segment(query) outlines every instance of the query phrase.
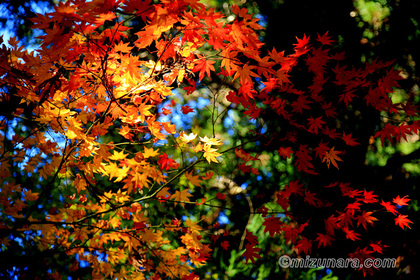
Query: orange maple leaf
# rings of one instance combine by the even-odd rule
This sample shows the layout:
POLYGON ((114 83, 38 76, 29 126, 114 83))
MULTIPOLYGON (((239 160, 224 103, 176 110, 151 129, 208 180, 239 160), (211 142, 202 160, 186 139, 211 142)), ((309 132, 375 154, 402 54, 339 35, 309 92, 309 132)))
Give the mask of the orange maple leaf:
POLYGON ((208 77, 211 78, 211 72, 209 71, 215 71, 215 69, 213 65, 215 62, 216 61, 209 60, 204 57, 201 57, 196 63, 196 64, 192 71, 197 72, 195 71, 200 71, 199 74, 199 81, 201 81, 204 77, 206 73, 208 77))
POLYGON ((199 179, 199 175, 194 176, 192 173, 193 173, 193 170, 189 171, 191 172, 186 172, 185 174, 186 178, 190 181, 189 182, 195 186, 200 186, 200 183, 203 181, 199 179))
POLYGON ((405 206, 409 205, 406 203, 410 201, 411 200, 405 197, 407 196, 402 197, 401 199, 399 195, 397 197, 393 199, 393 203, 397 204, 399 206, 405 206))
POLYGON ((338 169, 339 169, 336 161, 341 161, 343 160, 336 155, 338 155, 342 153, 341 151, 335 151, 334 148, 336 147, 332 147, 328 152, 326 152, 323 158, 323 161, 321 162, 325 162, 325 160, 329 169, 330 163, 331 163, 338 169))
POLYGON ((189 197, 190 197, 193 195, 188 192, 190 190, 186 189, 181 191, 177 191, 169 198, 175 201, 174 204, 176 206, 178 202, 184 209, 185 207, 185 202, 189 202, 190 201, 189 197))
POLYGON ((246 64, 241 67, 239 67, 238 66, 237 71, 234 76, 233 79, 234 80, 239 77, 240 77, 240 83, 245 85, 246 81, 250 83, 250 84, 254 84, 253 83, 251 76, 254 77, 260 77, 255 73, 251 71, 251 70, 255 68, 255 66, 249 66, 247 62, 246 64))

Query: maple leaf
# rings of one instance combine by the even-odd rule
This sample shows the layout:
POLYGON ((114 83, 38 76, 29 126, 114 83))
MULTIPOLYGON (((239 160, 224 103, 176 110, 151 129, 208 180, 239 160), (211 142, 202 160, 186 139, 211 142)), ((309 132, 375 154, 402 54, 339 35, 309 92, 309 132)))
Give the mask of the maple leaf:
POLYGON ((353 140, 351 137, 352 133, 351 133, 347 135, 346 135, 344 131, 343 134, 341 138, 344 140, 347 145, 352 146, 360 145, 360 143, 356 142, 354 138, 353 140))
POLYGON ((194 109, 187 105, 183 106, 181 106, 181 110, 183 114, 187 114, 191 112, 194 112, 194 109))
POLYGON ((375 243, 370 243, 369 246, 371 246, 374 252, 379 252, 377 253, 383 254, 382 249, 390 246, 385 245, 383 245, 382 246, 381 241, 379 241, 375 243))
POLYGON ((264 233, 266 232, 270 232, 269 233, 272 238, 276 233, 280 233, 282 229, 281 227, 283 223, 281 222, 280 218, 272 216, 268 216, 270 217, 266 217, 263 223, 264 227, 265 225, 264 233))
POLYGON ((199 175, 194 176, 192 173, 193 173, 193 170, 189 171, 191 172, 186 172, 185 174, 186 178, 190 181, 189 182, 195 186, 200 186, 200 183, 203 181, 199 179, 199 175))
POLYGON ((326 123, 322 120, 322 116, 314 119, 313 117, 308 118, 309 126, 309 127, 308 131, 312 133, 318 134, 319 129, 321 129, 323 124, 325 124, 326 123))
POLYGON ((186 226, 194 233, 199 234, 202 229, 202 227, 197 224, 197 222, 190 219, 189 219, 185 221, 186 226))
POLYGON ((223 249, 223 250, 227 250, 230 245, 228 241, 222 241, 224 242, 220 242, 222 243, 220 244, 223 249))
POLYGON ((357 239, 358 240, 360 240, 359 236, 361 236, 361 234, 355 233, 354 230, 350 230, 347 228, 343 228, 343 230, 346 234, 346 238, 351 240, 354 241, 357 239))
POLYGON ((206 175, 202 177, 202 180, 208 180, 212 178, 214 174, 214 172, 210 171, 204 174, 206 175))
POLYGON ((245 252, 241 255, 245 257, 246 264, 250 260, 254 263, 255 263, 255 259, 257 259, 261 258, 261 256, 257 254, 261 249, 256 247, 251 244, 246 244, 245 247, 245 252))
POLYGON ((165 187, 161 189, 156 195, 156 197, 163 201, 164 200, 165 200, 169 199, 171 195, 168 191, 169 191, 169 188, 167 187, 165 187))
POLYGON ((360 210, 360 205, 362 205, 362 204, 358 202, 353 202, 355 203, 348 204, 345 209, 349 209, 352 214, 354 215, 355 211, 356 210, 360 210))
POLYGON ((246 229, 246 233, 245 238, 250 244, 253 247, 259 244, 258 242, 258 238, 251 232, 246 229))
POLYGON ((337 229, 340 227, 337 225, 337 221, 338 219, 332 215, 323 221, 325 222, 325 227, 328 235, 334 236, 334 232, 336 228, 337 229))
POLYGON ((280 147, 278 150, 279 155, 283 157, 284 158, 291 158, 291 156, 293 153, 292 149, 290 148, 292 147, 285 147, 287 148, 280 147))
POLYGON ((348 107, 350 103, 356 95, 352 93, 356 91, 355 90, 351 90, 349 91, 344 92, 346 93, 340 94, 339 101, 340 102, 344 102, 347 108, 348 108, 348 107))
POLYGON ((186 189, 185 190, 179 191, 178 190, 172 195, 171 195, 170 199, 175 201, 174 204, 176 206, 178 202, 179 202, 182 207, 185 208, 185 202, 189 202, 190 201, 189 197, 190 197, 193 195, 188 192, 190 190, 186 189))
POLYGON ((392 205, 391 202, 384 202, 382 199, 381 205, 385 207, 387 211, 388 211, 394 214, 395 215, 399 214, 398 213, 397 208, 396 210, 396 206, 392 205))
POLYGON ((296 243, 295 248, 297 248, 299 253, 302 251, 307 255, 308 254, 310 254, 312 246, 312 241, 306 238, 307 237, 302 237, 302 239, 298 240, 297 245, 296 243))
POLYGON ((130 53, 130 52, 132 49, 133 48, 129 46, 129 43, 123 43, 121 40, 116 46, 115 44, 114 50, 115 52, 119 52, 117 51, 124 53, 130 53))
POLYGON ((109 159, 114 160, 121 160, 126 158, 127 154, 125 154, 123 150, 120 152, 114 151, 114 154, 113 155, 109 157, 109 159))
POLYGON ((296 37, 297 41, 297 44, 294 44, 295 48, 296 52, 297 50, 298 54, 300 54, 307 51, 310 37, 309 35, 307 38, 305 33, 304 36, 302 39, 300 39, 296 37))
POLYGON ((331 130, 327 127, 325 127, 322 131, 322 133, 330 137, 331 139, 335 139, 339 137, 341 135, 335 131, 337 130, 335 129, 331 129, 331 130))
POLYGON ((218 139, 211 137, 213 138, 208 138, 206 135, 204 138, 200 137, 200 140, 205 143, 209 145, 223 145, 223 143, 218 139))
POLYGON ((240 81, 241 85, 246 85, 244 84, 249 83, 251 86, 253 82, 251 76, 254 77, 260 77, 256 74, 250 70, 255 69, 255 66, 249 66, 247 62, 246 64, 241 67, 238 67, 233 79, 234 80, 239 77, 240 77, 240 81))
POLYGON ((295 153, 296 157, 294 166, 297 166, 299 172, 301 171, 306 172, 306 173, 315 175, 319 174, 313 170, 313 165, 310 161, 312 160, 312 158, 309 154, 309 150, 306 145, 300 145, 299 150, 295 153))
POLYGON ((170 159, 166 153, 161 153, 163 154, 159 156, 159 159, 157 163, 160 165, 160 169, 168 171, 170 168, 174 168, 175 169, 179 167, 179 165, 176 161, 171 158, 170 159))
POLYGON ((378 197, 377 195, 373 194, 373 191, 368 192, 364 191, 363 194, 364 198, 358 198, 359 201, 363 201, 365 203, 376 203, 377 201, 376 197, 378 197))
POLYGON ((284 188, 284 192, 288 198, 291 194, 293 194, 301 196, 303 195, 303 188, 302 190, 303 184, 299 184, 301 183, 297 180, 296 181, 292 181, 287 184, 284 188))
POLYGON ((157 156, 159 154, 159 150, 157 149, 158 150, 153 150, 153 148, 150 148, 144 147, 143 157, 146 158, 157 156))
POLYGON ((368 223, 372 225, 373 225, 373 221, 377 221, 378 219, 370 215, 374 212, 369 212, 363 211, 363 212, 360 216, 356 217, 357 219, 357 225, 362 224, 365 229, 367 229, 366 224, 368 223))
POLYGON ((188 143, 195 139, 197 135, 198 134, 191 133, 188 135, 185 134, 185 132, 181 132, 183 133, 180 133, 180 137, 181 141, 185 142, 183 143, 188 143))
POLYGON ((269 93, 277 86, 278 80, 275 78, 271 78, 266 82, 261 82, 266 86, 261 90, 264 92, 269 93))
POLYGON ((399 195, 395 198, 393 198, 393 203, 397 204, 399 206, 408 206, 407 202, 408 202, 411 200, 405 197, 407 196, 402 197, 401 199, 399 195))
POLYGON ((209 163, 214 162, 218 163, 217 159, 215 158, 221 156, 221 154, 217 152, 216 153, 217 149, 215 149, 211 148, 211 145, 207 144, 205 144, 203 148, 204 152, 204 156, 208 162, 209 163))
POLYGON ((330 149, 327 145, 329 143, 324 143, 321 139, 321 141, 315 149, 314 149, 316 153, 315 156, 317 156, 321 159, 323 159, 324 158, 326 154, 330 149))
POLYGON ((226 199, 226 195, 218 192, 216 195, 217 198, 221 200, 222 200, 226 199))
POLYGON ((334 42, 336 41, 331 39, 333 37, 328 36, 328 32, 327 32, 321 36, 318 33, 318 36, 317 41, 318 41, 323 45, 332 45, 333 41, 334 42))
POLYGON ((399 225, 402 229, 404 229, 404 225, 405 226, 411 229, 411 228, 408 223, 414 223, 408 219, 408 215, 403 215, 399 214, 397 218, 395 218, 395 225, 399 225))
POLYGON ((314 240, 317 241, 318 241, 318 248, 322 245, 324 247, 328 246, 327 245, 331 246, 332 245, 332 241, 336 240, 331 236, 327 234, 323 234, 317 233, 318 237, 314 240))
POLYGON ((341 161, 343 160, 336 155, 338 155, 342 153, 341 151, 335 151, 334 148, 336 147, 332 147, 328 152, 326 152, 323 158, 323 161, 321 162, 325 162, 325 160, 329 169, 330 163, 331 163, 338 169, 339 169, 337 164, 336 161, 341 161))
POLYGON ((207 75, 210 80, 211 76, 211 71, 215 71, 215 69, 213 65, 215 62, 216 61, 209 60, 203 57, 202 57, 198 59, 195 66, 192 71, 197 72, 195 71, 200 71, 199 74, 199 81, 201 81, 204 77, 206 73, 207 75))

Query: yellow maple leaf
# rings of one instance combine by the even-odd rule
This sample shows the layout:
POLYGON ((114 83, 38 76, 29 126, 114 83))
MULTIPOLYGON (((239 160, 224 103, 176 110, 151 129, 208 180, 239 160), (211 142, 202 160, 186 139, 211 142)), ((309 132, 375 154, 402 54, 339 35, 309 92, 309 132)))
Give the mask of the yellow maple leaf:
POLYGON ((194 152, 197 152, 195 153, 202 151, 203 150, 203 146, 201 142, 199 143, 193 148, 194 152))
POLYGON ((130 129, 129 127, 124 125, 119 131, 119 134, 126 138, 130 135, 130 129))
POLYGON ((150 148, 150 149, 146 147, 144 147, 144 150, 143 157, 146 158, 157 156, 159 151, 157 148, 157 150, 153 150, 153 148, 150 148))
POLYGON ((211 145, 221 145, 223 144, 220 140, 213 138, 215 137, 209 138, 206 136, 204 138, 200 137, 200 140, 206 144, 211 145))
POLYGON ((216 157, 221 156, 221 154, 217 152, 216 153, 217 149, 215 149, 211 148, 211 145, 207 144, 205 144, 203 149, 204 151, 204 156, 209 163, 214 162, 218 163, 216 157))
POLYGON ((118 152, 114 150, 114 154, 113 155, 109 157, 109 159, 114 160, 118 161, 117 160, 125 159, 127 155, 128 154, 125 154, 123 150, 120 152, 118 152))
POLYGON ((184 132, 183 131, 180 135, 180 140, 184 142, 184 143, 188 143, 195 139, 197 135, 198 134, 191 133, 188 135, 184 132))

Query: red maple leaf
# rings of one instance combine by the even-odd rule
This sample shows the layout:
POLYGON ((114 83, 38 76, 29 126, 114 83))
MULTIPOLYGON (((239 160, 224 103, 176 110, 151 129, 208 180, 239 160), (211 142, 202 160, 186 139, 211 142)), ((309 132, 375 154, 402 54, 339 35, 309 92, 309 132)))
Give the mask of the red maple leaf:
POLYGON ((299 252, 303 251, 305 254, 309 254, 311 251, 312 245, 312 241, 306 238, 307 237, 302 237, 297 243, 295 247, 296 248, 298 249, 298 253, 299 252))
POLYGON ((355 203, 348 204, 346 208, 344 209, 349 209, 354 216, 355 210, 360 210, 360 207, 358 206, 362 205, 362 204, 358 202, 353 202, 355 203))
POLYGON ((347 135, 343 131, 343 136, 341 138, 344 140, 347 145, 352 146, 360 145, 359 143, 354 140, 356 139, 352 139, 351 136, 352 134, 351 133, 347 135))
POLYGON ((264 227, 265 225, 264 233, 266 232, 270 232, 269 233, 272 238, 276 233, 280 233, 281 231, 282 222, 279 220, 281 219, 273 216, 268 216, 270 217, 266 217, 264 222, 263 223, 264 227))
POLYGON ((287 148, 280 147, 278 151, 279 155, 283 157, 284 158, 291 158, 291 154, 293 154, 293 152, 291 148, 292 147, 285 147, 287 148))
POLYGON ((329 143, 324 143, 321 139, 321 141, 315 149, 314 149, 316 153, 315 156, 317 156, 321 159, 324 158, 325 154, 331 149, 326 145, 329 143))
POLYGON ((224 242, 220 242, 222 243, 220 244, 223 249, 223 250, 227 250, 230 245, 228 241, 222 241, 224 242))
POLYGON ((216 196, 218 199, 222 200, 226 199, 226 195, 221 193, 217 193, 216 196))
POLYGON ((343 230, 346 234, 346 238, 351 240, 354 241, 357 239, 358 240, 360 240, 359 236, 362 234, 355 233, 354 230, 350 230, 347 228, 343 228, 343 230))
POLYGON ((337 220, 338 221, 336 217, 335 218, 333 214, 326 219, 324 220, 325 224, 325 228, 327 232, 328 235, 334 236, 334 231, 339 228, 337 224, 337 220))
POLYGON ((303 188, 302 190, 303 184, 300 184, 300 182, 296 180, 297 181, 292 181, 288 183, 289 184, 284 187, 284 192, 287 197, 288 197, 292 194, 298 195, 302 196, 303 194, 303 188))
POLYGON ((194 109, 187 105, 183 106, 181 106, 181 110, 183 114, 187 114, 191 112, 194 112, 194 109))
POLYGON ((399 214, 398 213, 397 208, 396 210, 396 206, 392 205, 391 202, 384 202, 382 199, 381 205, 385 207, 387 211, 388 211, 394 214, 395 215, 399 214))
POLYGON ((337 130, 335 129, 331 129, 331 130, 327 127, 325 127, 322 131, 322 133, 330 137, 331 139, 335 139, 339 137, 341 135, 335 131, 337 130))
POLYGON ((365 229, 367 229, 366 224, 368 223, 373 225, 373 221, 377 221, 377 218, 376 218, 370 215, 374 212, 369 212, 363 211, 363 212, 360 216, 356 217, 357 219, 357 225, 362 224, 365 229))
POLYGON ((404 225, 405 226, 411 229, 411 228, 408 223, 414 223, 408 219, 408 215, 403 215, 399 214, 397 218, 395 218, 395 225, 399 225, 402 229, 404 229, 404 225))
POLYGON ((294 44, 297 55, 298 55, 302 54, 306 52, 309 46, 309 42, 310 36, 306 37, 306 34, 303 35, 305 36, 301 39, 300 39, 296 37, 297 41, 297 44, 294 44))
POLYGON ((332 45, 333 41, 334 42, 336 41, 331 39, 333 38, 330 36, 328 36, 328 32, 327 32, 321 36, 318 33, 318 36, 317 41, 318 41, 323 45, 332 45))
POLYGON ((263 91, 267 93, 271 92, 277 85, 278 80, 275 78, 268 78, 270 79, 266 82, 261 82, 266 86, 260 91, 263 91))
POLYGON ((245 237, 248 242, 253 246, 259 245, 258 244, 258 238, 251 232, 247 230, 246 231, 246 235, 245 237))
POLYGON ((318 237, 314 240, 317 241, 318 241, 318 248, 322 245, 324 247, 328 246, 327 245, 331 246, 332 245, 332 241, 334 241, 334 238, 331 236, 327 234, 323 234, 317 233, 318 237))
POLYGON ((373 191, 367 192, 364 190, 363 194, 364 198, 358 198, 358 200, 363 202, 366 203, 376 203, 377 201, 376 197, 378 197, 378 195, 373 194, 373 191))
POLYGON ((312 133, 318 134, 319 129, 321 129, 323 124, 325 124, 326 123, 322 120, 322 116, 314 119, 313 117, 308 118, 308 121, 309 127, 308 131, 312 133))
POLYGON ((372 247, 373 251, 374 251, 380 254, 383 254, 382 250, 384 250, 382 249, 390 246, 384 245, 381 244, 381 240, 376 243, 370 243, 369 245, 372 247))
POLYGON ((312 160, 312 158, 309 154, 309 150, 306 145, 300 145, 299 149, 296 153, 296 157, 294 165, 297 166, 299 172, 303 171, 304 172, 309 173, 307 174, 317 175, 318 173, 313 170, 314 166, 313 165, 310 161, 312 160))
POLYGON ((255 259, 257 259, 261 258, 261 256, 257 254, 261 249, 253 246, 252 244, 246 244, 245 247, 246 250, 245 251, 242 255, 245 257, 246 263, 250 260, 254 263, 255 263, 255 259))
POLYGON ((167 157, 169 156, 165 153, 161 153, 163 154, 159 156, 159 159, 157 163, 160 165, 160 169, 168 171, 170 168, 174 168, 175 169, 179 167, 179 164, 174 160, 170 158, 167 157))

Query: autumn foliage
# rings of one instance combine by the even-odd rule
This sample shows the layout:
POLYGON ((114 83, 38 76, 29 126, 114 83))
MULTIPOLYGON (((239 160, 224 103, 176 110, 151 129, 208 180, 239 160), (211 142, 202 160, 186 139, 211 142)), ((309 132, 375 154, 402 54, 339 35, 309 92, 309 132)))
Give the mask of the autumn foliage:
MULTIPOLYGON (((205 217, 207 209, 214 207, 228 207, 229 199, 236 194, 225 187, 209 193, 201 190, 229 176, 216 166, 234 157, 236 171, 245 176, 258 176, 270 158, 267 153, 249 152, 246 145, 253 144, 270 149, 299 174, 264 199, 279 206, 276 210, 265 205, 248 211, 247 215, 261 215, 267 238, 282 236, 298 255, 314 254, 342 238, 357 243, 356 249, 345 256, 363 259, 379 257, 388 245, 379 240, 363 239, 364 235, 380 221, 406 230, 412 223, 408 216, 399 212, 400 207, 408 204, 410 200, 404 193, 396 193, 392 200, 387 200, 365 187, 355 186, 349 181, 333 175, 330 182, 321 187, 312 185, 310 180, 332 172, 339 175, 341 165, 361 143, 349 128, 336 120, 339 115, 362 107, 400 121, 384 123, 370 139, 394 143, 419 132, 418 110, 411 102, 395 103, 391 96, 401 77, 392 62, 374 61, 359 69, 346 64, 345 55, 334 48, 335 40, 329 34, 306 36, 297 40, 292 53, 265 48, 257 33, 262 27, 246 9, 232 5, 232 19, 193 0, 163 1, 159 4, 138 0, 86 1, 73 0, 55 6, 55 11, 32 19, 35 28, 46 31, 41 37, 41 47, 30 53, 14 39, 9 40, 10 48, 2 47, 0 61, 2 116, 0 138, 0 235, 4 250, 23 233, 30 245, 40 252, 68 255, 70 262, 68 267, 47 272, 57 279, 80 268, 80 261, 89 262, 92 278, 175 279, 194 279, 200 275, 194 271, 206 265, 216 247, 229 251, 228 230, 218 231, 217 217, 205 217), (212 134, 201 134, 199 129, 185 131, 170 120, 174 115, 205 117, 190 104, 183 104, 177 112, 176 93, 196 99, 212 82, 222 85, 217 92, 203 93, 203 97, 209 100, 209 124, 213 126, 212 134), (243 141, 228 144, 213 127, 226 108, 234 108, 255 127, 247 131, 243 141), (323 216, 300 215, 293 211, 302 206, 306 209, 322 209, 323 216), (389 220, 379 221, 377 212, 388 212, 389 220), (220 110, 215 104, 226 106, 220 110)), ((263 257, 256 233, 243 228, 240 261, 253 264, 263 257)), ((373 273, 372 269, 362 268, 362 274, 373 273)))

